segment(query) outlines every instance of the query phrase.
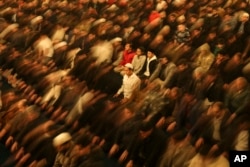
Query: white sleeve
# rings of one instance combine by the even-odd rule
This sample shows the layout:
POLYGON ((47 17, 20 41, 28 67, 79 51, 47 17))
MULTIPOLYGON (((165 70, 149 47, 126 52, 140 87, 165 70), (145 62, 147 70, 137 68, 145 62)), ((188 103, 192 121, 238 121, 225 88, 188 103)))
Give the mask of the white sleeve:
POLYGON ((51 88, 43 97, 42 102, 42 103, 47 102, 48 102, 53 99, 52 105, 57 99, 58 99, 61 93, 61 87, 60 85, 56 85, 52 87, 51 88))
POLYGON ((238 135, 235 141, 235 145, 234 149, 238 151, 247 151, 249 147, 249 142, 248 144, 249 136, 249 132, 246 130, 242 131, 238 134, 238 135))

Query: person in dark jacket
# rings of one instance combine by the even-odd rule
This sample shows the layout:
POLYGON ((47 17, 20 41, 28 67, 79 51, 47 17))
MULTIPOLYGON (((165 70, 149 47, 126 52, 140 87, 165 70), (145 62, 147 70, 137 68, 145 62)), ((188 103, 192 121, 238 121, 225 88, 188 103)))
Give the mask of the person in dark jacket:
POLYGON ((139 71, 139 76, 141 76, 141 78, 149 78, 152 74, 156 68, 158 63, 157 58, 157 56, 155 55, 153 50, 148 50, 147 53, 147 58, 140 72, 139 71))
POLYGON ((123 161, 127 160, 127 165, 143 166, 148 167, 156 166, 156 165, 164 150, 167 142, 167 136, 164 132, 159 129, 155 128, 151 121, 147 121, 143 122, 140 128, 138 135, 137 135, 132 139, 130 144, 127 148, 122 154, 119 159, 120 162, 125 162, 123 161))

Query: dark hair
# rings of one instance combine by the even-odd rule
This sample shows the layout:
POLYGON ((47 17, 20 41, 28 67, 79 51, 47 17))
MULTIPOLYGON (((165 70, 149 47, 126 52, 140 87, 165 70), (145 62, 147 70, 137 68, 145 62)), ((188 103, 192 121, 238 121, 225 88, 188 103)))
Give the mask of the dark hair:
POLYGON ((152 121, 144 121, 140 126, 140 130, 142 131, 146 131, 145 132, 150 130, 154 128, 154 125, 152 121))
POLYGON ((173 139, 177 141, 181 141, 181 140, 185 139, 185 138, 187 135, 187 130, 183 128, 181 129, 176 129, 172 134, 173 139))
POLYGON ((202 156, 206 156, 209 152, 211 148, 213 145, 213 144, 209 142, 205 142, 200 148, 198 151, 198 154, 199 152, 202 156))
POLYGON ((155 54, 155 50, 150 48, 146 51, 153 53, 154 54, 155 54))
POLYGON ((179 62, 178 60, 176 64, 177 66, 182 65, 188 65, 188 60, 184 58, 180 59, 179 62))
POLYGON ((225 107, 224 103, 220 101, 215 101, 217 102, 213 102, 211 105, 211 107, 212 107, 216 105, 219 109, 220 110, 225 109, 225 107))
POLYGON ((136 49, 140 49, 142 53, 145 53, 145 48, 143 47, 139 47, 136 49))
POLYGON ((91 145, 91 140, 90 136, 86 135, 87 134, 83 134, 81 135, 77 137, 76 136, 75 143, 75 144, 80 145, 83 147, 85 147, 89 145, 90 143, 91 145))
POLYGON ((218 50, 217 54, 226 55, 227 55, 227 52, 223 49, 219 51, 218 50))

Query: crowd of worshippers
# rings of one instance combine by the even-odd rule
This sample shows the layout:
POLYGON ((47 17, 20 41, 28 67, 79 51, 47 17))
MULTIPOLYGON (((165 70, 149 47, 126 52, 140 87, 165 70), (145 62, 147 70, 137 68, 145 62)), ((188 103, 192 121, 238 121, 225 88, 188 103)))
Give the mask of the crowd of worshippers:
POLYGON ((250 112, 250 22, 249 18, 250 2, 246 0, 84 0, 0 0, 0 62, 1 82, 0 141, 12 154, 0 166, 5 167, 12 165, 18 167, 158 167, 229 167, 229 150, 246 151, 250 149, 250 112))

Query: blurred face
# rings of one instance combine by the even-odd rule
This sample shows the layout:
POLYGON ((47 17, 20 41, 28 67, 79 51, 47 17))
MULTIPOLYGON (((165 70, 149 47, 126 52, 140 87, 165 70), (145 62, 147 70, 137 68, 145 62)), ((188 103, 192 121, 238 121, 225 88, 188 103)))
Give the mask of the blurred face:
POLYGON ((125 50, 128 51, 132 50, 131 49, 131 45, 130 44, 126 44, 125 46, 125 50))
POLYGON ((137 48, 136 53, 138 56, 142 55, 142 53, 141 49, 137 48))
POLYGON ((69 86, 71 84, 72 80, 72 78, 68 76, 66 76, 65 79, 64 77, 62 82, 65 86, 69 86))
POLYGON ((133 74, 133 71, 127 67, 124 67, 124 71, 125 75, 130 76, 133 74))
POLYGON ((161 64, 167 64, 168 63, 168 59, 166 58, 161 58, 160 61, 161 64))
POLYGON ((124 112, 124 117, 128 119, 132 117, 133 115, 133 113, 130 109, 126 108, 122 111, 124 112))
POLYGON ((193 24, 194 23, 198 20, 197 19, 196 17, 190 17, 189 19, 189 23, 193 24))
POLYGON ((152 134, 153 129, 146 131, 139 131, 139 134, 141 139, 145 139, 150 136, 151 132, 152 134))
POLYGON ((178 70, 181 71, 185 70, 187 67, 187 65, 183 64, 181 64, 178 66, 178 70))
POLYGON ((121 29, 122 28, 118 25, 114 25, 113 30, 115 32, 119 32, 121 29))
POLYGON ((194 37, 199 35, 200 33, 201 35, 201 31, 197 29, 196 29, 192 31, 192 34, 194 37))
POLYGON ((172 15, 171 14, 168 18, 168 19, 170 22, 174 22, 176 20, 176 16, 172 15))
POLYGON ((249 15, 245 14, 241 17, 241 21, 243 22, 247 22, 249 19, 249 15))
POLYGON ((210 107, 208 111, 208 115, 211 115, 215 117, 215 118, 219 118, 220 117, 222 112, 221 111, 219 107, 215 104, 211 106, 210 107))
POLYGON ((95 34, 92 34, 92 33, 88 35, 89 42, 90 41, 92 40, 95 39, 96 35, 95 37, 95 34))
POLYGON ((177 29, 178 27, 178 31, 184 32, 186 27, 184 26, 186 25, 181 24, 179 25, 178 25, 177 29))
POLYGON ((215 81, 216 77, 215 75, 208 75, 204 78, 204 82, 207 83, 211 83, 215 81))
POLYGON ((241 54, 239 53, 237 53, 230 59, 236 63, 240 63, 241 61, 241 54))
POLYGON ((236 91, 240 91, 244 89, 247 85, 248 84, 243 78, 239 78, 235 81, 235 85, 236 91))
POLYGON ((187 92, 184 96, 185 101, 188 103, 194 100, 194 95, 188 93, 187 92))
POLYGON ((178 89, 174 88, 170 90, 170 95, 171 99, 177 99, 179 95, 178 89))
POLYGON ((223 60, 224 56, 221 54, 217 54, 217 55, 216 59, 219 60, 223 60))
POLYGON ((154 38, 154 42, 159 43, 163 41, 163 36, 162 35, 158 35, 154 38))
POLYGON ((147 56, 149 59, 153 57, 155 55, 150 51, 148 51, 147 54, 147 56))
POLYGON ((214 39, 216 37, 216 33, 212 32, 208 34, 208 38, 210 39, 214 39))
POLYGON ((67 142, 57 147, 57 151, 60 152, 64 152, 68 151, 68 150, 70 147, 70 142, 67 142))
POLYGON ((217 47, 221 49, 224 47, 224 44, 219 43, 218 45, 217 43, 217 47))

